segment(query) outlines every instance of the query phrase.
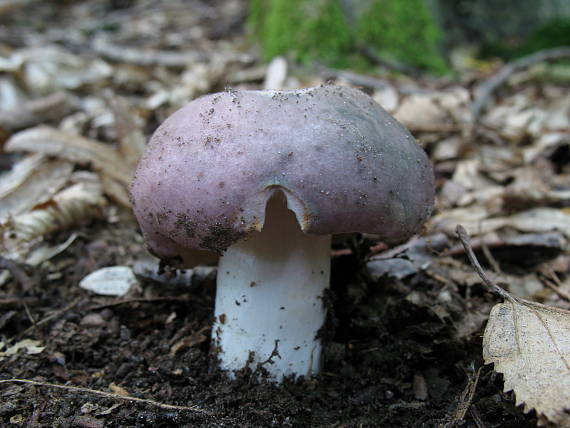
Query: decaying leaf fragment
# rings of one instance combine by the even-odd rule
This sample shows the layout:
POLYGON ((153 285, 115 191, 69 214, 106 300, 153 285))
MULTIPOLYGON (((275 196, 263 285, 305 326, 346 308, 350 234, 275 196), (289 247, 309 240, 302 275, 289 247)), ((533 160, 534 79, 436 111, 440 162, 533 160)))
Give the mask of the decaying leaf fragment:
POLYGON ((525 412, 533 409, 561 427, 570 427, 570 312, 526 301, 508 300, 492 309, 483 340, 483 356, 486 364, 494 363, 496 371, 504 374, 504 390, 515 392, 517 405, 524 403, 525 412))
POLYGON ((26 157, 14 165, 10 172, 0 177, 0 222, 5 221, 8 217, 20 214, 38 205, 47 202, 57 192, 62 189, 72 175, 73 164, 62 160, 51 160, 40 154, 34 154, 26 157))
POLYGON ((41 353, 45 348, 44 346, 40 346, 41 342, 38 340, 28 339, 24 339, 19 342, 15 344, 3 351, 3 348, 6 346, 4 342, 0 342, 0 361, 3 361, 6 357, 10 357, 16 355, 21 350, 25 350, 25 353, 29 355, 33 355, 41 353))

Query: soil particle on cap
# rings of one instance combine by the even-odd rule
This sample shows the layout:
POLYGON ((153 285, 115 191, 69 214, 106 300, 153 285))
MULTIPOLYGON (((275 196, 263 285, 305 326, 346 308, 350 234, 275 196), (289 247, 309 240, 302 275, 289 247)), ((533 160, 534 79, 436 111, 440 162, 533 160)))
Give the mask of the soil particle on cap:
POLYGON ((235 228, 230 225, 222 223, 217 223, 208 227, 208 235, 203 238, 200 244, 200 248, 208 249, 220 253, 233 244, 243 238, 246 234, 246 232, 236 230, 235 228))
POLYGON ((188 238, 194 238, 196 233, 196 228, 197 226, 195 222, 191 220, 191 218, 188 214, 184 213, 178 213, 176 217, 175 226, 175 230, 183 230, 188 238))

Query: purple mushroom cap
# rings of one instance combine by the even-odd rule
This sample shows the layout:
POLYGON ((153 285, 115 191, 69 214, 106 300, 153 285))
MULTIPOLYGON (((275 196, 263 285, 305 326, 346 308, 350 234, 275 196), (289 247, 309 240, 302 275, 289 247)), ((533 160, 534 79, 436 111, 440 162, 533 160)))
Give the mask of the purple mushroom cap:
POLYGON ((156 130, 140 163, 131 189, 134 211, 150 249, 161 258, 176 258, 183 249, 221 252, 254 230, 261 230, 264 222, 266 203, 273 190, 282 190, 303 232, 309 234, 333 234, 355 232, 375 233, 388 243, 401 242, 415 233, 430 215, 434 199, 434 175, 427 156, 408 131, 363 92, 348 87, 323 86, 292 91, 228 91, 198 98, 173 114, 156 130))

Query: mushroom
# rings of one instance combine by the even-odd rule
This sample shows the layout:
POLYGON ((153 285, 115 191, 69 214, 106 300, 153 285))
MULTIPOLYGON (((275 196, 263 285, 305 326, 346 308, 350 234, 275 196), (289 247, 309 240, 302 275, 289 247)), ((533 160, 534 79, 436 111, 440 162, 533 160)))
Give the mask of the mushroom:
POLYGON ((138 167, 132 187, 134 211, 150 250, 162 259, 181 266, 190 267, 210 252, 220 254, 212 338, 221 368, 231 374, 247 366, 254 369, 263 365, 271 379, 279 382, 287 375, 299 376, 315 374, 320 370, 322 347, 318 332, 325 322, 326 310, 323 297, 329 284, 331 240, 333 234, 363 232, 378 234, 387 243, 399 243, 415 234, 431 213, 434 197, 434 175, 427 156, 407 130, 362 91, 346 87, 322 86, 292 91, 228 91, 198 98, 173 114, 157 129, 138 167))

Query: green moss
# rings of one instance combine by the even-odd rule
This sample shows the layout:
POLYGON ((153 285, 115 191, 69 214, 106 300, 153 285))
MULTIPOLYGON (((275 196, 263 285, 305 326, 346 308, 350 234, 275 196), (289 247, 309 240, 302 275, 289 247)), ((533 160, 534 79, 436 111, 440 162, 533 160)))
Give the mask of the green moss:
POLYGON ((297 60, 304 62, 318 58, 324 61, 335 61, 345 53, 350 45, 352 37, 346 23, 338 0, 252 0, 250 7, 250 23, 254 36, 262 44, 264 58, 268 60, 277 55, 290 54, 297 60))
POLYGON ((422 0, 370 0, 368 6, 351 25, 343 12, 340 0, 250 0, 249 24, 254 37, 261 45, 264 57, 267 61, 277 55, 289 54, 296 60, 303 62, 320 61, 335 66, 347 66, 355 61, 362 64, 362 58, 358 58, 358 47, 364 45, 373 49, 380 55, 423 68, 438 72, 446 71, 447 67, 438 49, 440 34, 438 27, 422 0))
POLYGON ((374 0, 368 12, 363 14, 357 26, 357 40, 367 46, 373 47, 382 56, 422 68, 438 72, 447 72, 448 68, 439 49, 439 44, 441 37, 441 33, 434 19, 427 8, 424 0, 374 0))

